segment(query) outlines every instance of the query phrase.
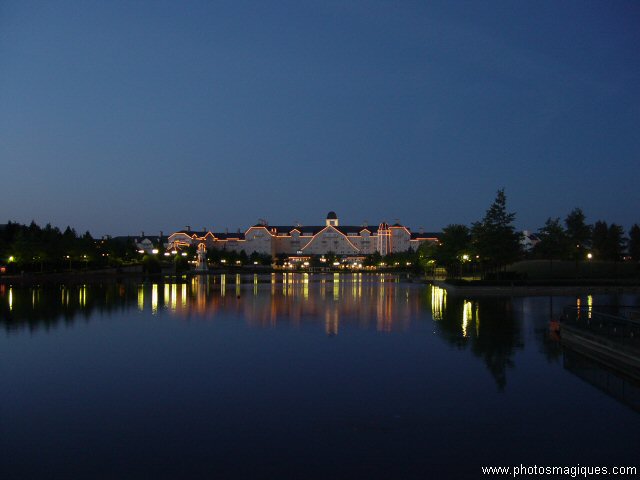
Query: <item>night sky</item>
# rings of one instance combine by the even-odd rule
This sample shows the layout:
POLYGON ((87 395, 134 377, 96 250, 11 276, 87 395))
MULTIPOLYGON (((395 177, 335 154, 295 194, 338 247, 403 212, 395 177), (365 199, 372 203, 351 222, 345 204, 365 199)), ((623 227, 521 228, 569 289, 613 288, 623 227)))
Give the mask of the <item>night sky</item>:
POLYGON ((640 2, 451 2, 312 2, 50 1, 1 0, 0 15, 0 223, 10 220, 88 229, 95 235, 171 231, 185 227, 243 230, 263 217, 273 224, 320 224, 329 210, 335 210, 344 224, 396 222, 435 231, 450 223, 470 223, 481 218, 500 187, 505 187, 509 208, 517 213, 516 227, 537 230, 549 216, 562 218, 577 205, 583 208, 590 222, 601 219, 628 227, 640 219, 640 2))

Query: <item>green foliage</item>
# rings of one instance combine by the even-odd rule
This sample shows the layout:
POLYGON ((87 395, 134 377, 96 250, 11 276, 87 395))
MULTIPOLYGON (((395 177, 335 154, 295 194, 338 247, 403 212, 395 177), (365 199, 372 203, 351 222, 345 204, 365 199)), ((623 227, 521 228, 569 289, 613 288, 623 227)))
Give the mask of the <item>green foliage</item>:
POLYGON ((571 240, 562 226, 559 218, 554 219, 548 218, 544 227, 539 229, 538 234, 540 241, 534 248, 534 254, 540 257, 550 259, 562 259, 567 257, 571 250, 571 240))
POLYGON ((606 245, 607 243, 608 227, 606 222, 602 221, 596 221, 593 226, 592 243, 593 254, 595 259, 601 260, 605 259, 607 247, 606 245))
POLYGON ((437 258, 438 262, 443 264, 448 268, 459 265, 468 259, 464 256, 469 256, 472 250, 471 239, 471 232, 467 226, 459 224, 451 224, 444 228, 440 240, 439 248, 437 250, 437 258))
POLYGON ((157 256, 153 255, 145 254, 142 260, 143 268, 144 272, 148 274, 157 274, 161 272, 161 266, 157 256))
POLYGON ((272 264, 272 257, 271 255, 259 253, 254 251, 248 256, 248 261, 250 265, 255 265, 268 266, 272 264))
POLYGON ((622 227, 614 223, 609 226, 603 221, 598 221, 593 225, 592 245, 595 258, 599 260, 617 261, 621 259, 626 242, 624 235, 624 231, 622 227))
POLYGON ((379 266, 383 259, 380 253, 376 250, 373 254, 368 255, 364 263, 365 266, 379 266))
POLYGON ((623 254, 626 244, 626 240, 624 236, 624 230, 622 226, 612 223, 609 227, 607 238, 606 255, 608 260, 619 261, 623 254))
POLYGON ((419 247, 417 253, 418 260, 417 262, 421 270, 426 273, 433 273, 437 261, 439 245, 435 242, 423 242, 419 247))
POLYGON ((576 208, 565 217, 566 234, 569 244, 572 257, 576 260, 584 259, 587 249, 591 246, 592 227, 585 222, 586 218, 583 212, 580 208, 576 208))
POLYGON ((471 232, 472 240, 475 252, 479 256, 482 263, 492 268, 500 268, 518 259, 521 253, 520 244, 520 237, 513 225, 515 218, 515 213, 508 213, 506 207, 506 196, 503 188, 497 192, 496 198, 481 221, 473 224, 471 232))
POLYGON ((189 261, 187 257, 183 256, 180 254, 176 255, 175 255, 173 260, 174 264, 175 271, 176 273, 180 273, 188 271, 190 268, 189 261))
POLYGON ((140 261, 140 255, 137 251, 132 237, 114 239, 107 237, 100 239, 94 239, 88 231, 80 235, 68 225, 63 231, 48 224, 44 227, 40 227, 34 221, 29 225, 25 225, 9 222, 0 232, 0 264, 10 263, 10 273, 29 272, 57 272, 81 269, 89 269, 119 266, 124 263, 140 261), (8 263, 8 257, 13 257, 12 261, 8 263))

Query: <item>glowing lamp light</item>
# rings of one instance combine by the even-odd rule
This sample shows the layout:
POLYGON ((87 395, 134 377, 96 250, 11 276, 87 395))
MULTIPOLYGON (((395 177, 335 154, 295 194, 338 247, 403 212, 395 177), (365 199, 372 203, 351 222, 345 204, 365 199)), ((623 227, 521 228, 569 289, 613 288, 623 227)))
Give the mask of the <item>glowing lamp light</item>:
POLYGON ((309 262, 307 261, 305 261, 303 265, 305 266, 309 266, 309 262))
POLYGON ((462 257, 464 261, 468 261, 470 257, 469 256, 468 254, 464 254, 462 257))
POLYGON ((590 261, 593 257, 592 253, 588 253, 587 256, 587 257, 590 261))
POLYGON ((253 263, 254 265, 258 265, 258 261, 254 261, 253 263))
POLYGON ((145 253, 145 251, 141 249, 142 250, 138 250, 138 253, 142 253, 141 254, 145 253))
POLYGON ((152 253, 154 254, 158 254, 159 252, 159 250, 157 249, 152 249, 152 253))
POLYGON ((15 257, 14 256, 10 256, 8 259, 9 262, 13 262, 15 259, 15 257))
POLYGON ((240 259, 239 261, 238 259, 235 263, 238 265, 242 264, 241 263, 240 259))
POLYGON ((170 253, 168 252, 166 252, 165 251, 164 256, 168 256, 166 257, 170 256, 170 253))
POLYGON ((181 254, 184 258, 185 256, 186 258, 187 254, 186 252, 182 252, 182 254, 181 254))
POLYGON ((341 264, 339 262, 335 262, 334 261, 333 266, 338 266, 341 264))

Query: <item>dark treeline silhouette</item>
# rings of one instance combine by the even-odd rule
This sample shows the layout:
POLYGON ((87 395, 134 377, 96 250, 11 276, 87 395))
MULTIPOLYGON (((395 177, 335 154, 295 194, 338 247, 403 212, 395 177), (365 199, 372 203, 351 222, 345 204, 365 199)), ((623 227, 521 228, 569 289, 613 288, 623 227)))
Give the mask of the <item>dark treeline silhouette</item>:
POLYGON ((117 239, 106 238, 95 240, 88 231, 81 235, 69 226, 63 231, 48 224, 43 228, 33 222, 28 226, 13 222, 9 222, 0 228, 0 264, 5 265, 9 273, 47 271, 64 271, 117 266, 136 259, 136 251, 132 239, 117 239))
POLYGON ((507 266, 519 260, 536 259, 549 260, 551 266, 555 260, 604 262, 630 261, 640 263, 640 226, 636 223, 629 229, 627 238, 622 226, 600 220, 591 225, 586 222, 586 216, 580 208, 573 209, 563 221, 559 218, 548 218, 545 224, 532 236, 533 241, 526 249, 522 234, 514 228, 515 213, 507 211, 505 193, 503 189, 498 191, 495 200, 488 209, 483 219, 470 225, 451 224, 443 229, 439 243, 422 245, 418 253, 420 264, 425 271, 433 271, 438 266, 446 268, 447 276, 454 277, 479 273, 486 278, 508 278, 514 274, 505 271, 507 266))

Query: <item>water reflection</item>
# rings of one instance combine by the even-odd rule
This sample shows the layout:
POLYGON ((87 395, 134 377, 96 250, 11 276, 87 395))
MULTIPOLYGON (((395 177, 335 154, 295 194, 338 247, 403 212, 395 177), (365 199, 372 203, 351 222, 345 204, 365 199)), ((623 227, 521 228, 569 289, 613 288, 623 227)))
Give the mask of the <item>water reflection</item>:
POLYGON ((416 285, 400 282, 398 277, 385 275, 370 275, 361 273, 316 275, 285 273, 281 274, 220 275, 173 278, 140 282, 117 282, 89 285, 22 288, 0 285, 0 324, 9 333, 17 334, 24 329, 36 330, 73 322, 79 316, 88 320, 94 312, 105 313, 130 310, 168 316, 183 321, 198 319, 212 321, 226 313, 232 313, 252 327, 261 328, 299 327, 304 324, 319 324, 327 336, 341 335, 347 327, 372 330, 383 333, 406 332, 413 328, 431 331, 440 339, 456 349, 469 352, 486 366, 499 390, 504 390, 507 385, 509 371, 515 367, 517 353, 524 349, 527 328, 533 332, 536 347, 553 363, 558 363, 562 357, 562 349, 558 341, 549 333, 548 322, 566 305, 588 305, 589 317, 596 302, 612 304, 621 302, 613 296, 596 300, 592 295, 576 298, 531 297, 517 299, 502 297, 468 298, 447 294, 446 290, 436 286, 416 285))
POLYGON ((563 351, 563 367, 568 371, 625 405, 640 413, 640 379, 610 367, 594 359, 568 348, 563 351))
POLYGON ((398 277, 385 275, 339 274, 312 277, 308 274, 285 273, 280 275, 227 275, 185 277, 178 279, 168 278, 163 281, 119 282, 88 285, 67 285, 26 288, 4 287, 0 292, 0 322, 7 331, 16 331, 25 328, 51 327, 62 320, 70 321, 79 314, 88 317, 95 310, 107 312, 113 309, 137 308, 140 312, 150 311, 153 316, 164 313, 183 319, 198 317, 213 319, 220 312, 229 311, 238 312, 251 326, 272 327, 284 322, 296 325, 304 321, 324 321, 326 334, 338 335, 341 322, 353 323, 365 328, 370 326, 384 332, 407 329, 410 318, 422 315, 423 299, 419 293, 427 287, 414 288, 408 284, 400 284, 398 277))

